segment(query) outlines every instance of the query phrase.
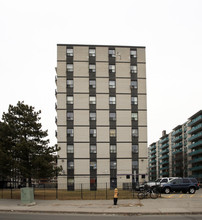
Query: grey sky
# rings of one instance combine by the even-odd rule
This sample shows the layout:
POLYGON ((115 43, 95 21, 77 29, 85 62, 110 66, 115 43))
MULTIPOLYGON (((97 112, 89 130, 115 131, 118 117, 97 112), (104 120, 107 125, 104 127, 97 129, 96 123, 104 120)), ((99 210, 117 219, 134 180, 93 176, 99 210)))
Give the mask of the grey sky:
POLYGON ((37 110, 42 109, 42 123, 44 129, 48 129, 51 144, 56 144, 55 133, 55 90, 56 43, 76 44, 94 44, 146 46, 147 73, 148 131, 148 145, 160 138, 162 130, 170 131, 176 126, 185 122, 189 117, 202 108, 201 100, 202 88, 202 66, 202 0, 126 0, 122 1, 112 0, 33 0, 0 0, 0 69, 1 77, 0 92, 1 96, 0 115, 7 110, 9 104, 17 105, 17 101, 23 101, 27 104, 35 106, 37 110))

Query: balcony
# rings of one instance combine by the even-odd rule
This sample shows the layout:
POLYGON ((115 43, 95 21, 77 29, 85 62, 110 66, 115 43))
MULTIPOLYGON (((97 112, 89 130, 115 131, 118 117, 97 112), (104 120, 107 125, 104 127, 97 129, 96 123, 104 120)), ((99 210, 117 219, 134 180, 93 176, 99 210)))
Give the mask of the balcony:
POLYGON ((202 115, 199 116, 191 121, 188 125, 188 126, 192 126, 197 123, 201 121, 202 121, 202 115))
POLYGON ((156 155, 152 155, 151 157, 150 155, 150 159, 152 159, 156 158, 156 155))
POLYGON ((181 128, 177 130, 172 133, 172 136, 174 136, 178 134, 181 134, 182 133, 182 129, 181 128))
POLYGON ((189 141, 193 141, 199 139, 201 139, 202 137, 202 132, 199 132, 199 133, 192 136, 187 140, 189 141))
POLYGON ((170 162, 167 160, 165 161, 164 161, 158 164, 161 165, 168 164, 170 162))
POLYGON ((202 157, 200 157, 198 158, 192 159, 192 160, 188 162, 193 164, 194 163, 202 162, 202 157))
POLYGON ((174 141, 172 142, 178 142, 182 140, 182 136, 178 136, 172 140, 174 141))
POLYGON ((182 147, 182 143, 180 143, 182 142, 178 143, 172 146, 173 150, 175 148, 182 147))
POLYGON ((181 149, 174 151, 172 154, 174 155, 182 152, 182 149, 181 149))
POLYGON ((194 148, 200 146, 202 146, 202 140, 199 141, 188 146, 189 149, 194 148))
POLYGON ((165 167, 160 168, 160 170, 168 170, 169 168, 169 166, 165 166, 165 167))
POLYGON ((158 142, 161 144, 168 141, 170 139, 167 137, 162 139, 158 142))
POLYGON ((165 144, 164 144, 159 148, 162 149, 166 147, 169 147, 169 144, 167 143, 165 144))
POLYGON ((191 130, 188 131, 189 134, 191 134, 195 132, 197 132, 197 131, 202 129, 202 123, 199 124, 191 129, 191 130))
POLYGON ((193 152, 189 153, 189 156, 197 155, 201 153, 202 153, 202 149, 198 149, 200 150, 191 151, 193 152))
POLYGON ((161 157, 159 157, 159 160, 165 159, 170 157, 168 156, 170 155, 165 155, 161 157))
POLYGON ((156 149, 156 145, 152 145, 148 148, 151 150, 156 149))
POLYGON ((164 149, 166 150, 162 150, 159 154, 161 155, 165 153, 168 153, 169 151, 169 149, 164 149))
POLYGON ((200 166, 198 166, 190 168, 191 171, 195 171, 202 170, 202 165, 200 166))

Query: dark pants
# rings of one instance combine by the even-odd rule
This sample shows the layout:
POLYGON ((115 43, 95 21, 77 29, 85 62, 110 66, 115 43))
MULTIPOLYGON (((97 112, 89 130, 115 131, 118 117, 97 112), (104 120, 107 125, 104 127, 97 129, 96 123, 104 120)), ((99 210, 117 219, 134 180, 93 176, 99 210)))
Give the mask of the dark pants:
POLYGON ((117 205, 118 198, 114 198, 114 205, 117 205))

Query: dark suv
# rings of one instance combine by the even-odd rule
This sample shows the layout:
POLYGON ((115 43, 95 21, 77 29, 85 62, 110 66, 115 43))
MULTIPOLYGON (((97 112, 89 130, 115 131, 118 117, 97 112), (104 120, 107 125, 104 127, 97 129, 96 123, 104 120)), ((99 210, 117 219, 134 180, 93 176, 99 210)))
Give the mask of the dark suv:
POLYGON ((166 193, 167 194, 174 191, 177 192, 183 191, 181 192, 185 193, 190 192, 188 193, 193 194, 194 194, 196 190, 200 189, 199 188, 199 184, 198 181, 194 178, 175 178, 177 179, 173 179, 167 183, 161 186, 161 191, 166 193))

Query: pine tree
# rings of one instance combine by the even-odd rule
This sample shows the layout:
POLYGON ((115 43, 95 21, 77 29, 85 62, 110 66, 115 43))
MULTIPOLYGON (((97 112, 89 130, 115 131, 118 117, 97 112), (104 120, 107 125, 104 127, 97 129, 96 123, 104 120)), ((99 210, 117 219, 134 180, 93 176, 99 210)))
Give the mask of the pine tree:
POLYGON ((56 146, 51 147, 47 145, 49 144, 49 139, 47 139, 48 134, 47 130, 43 132, 41 123, 39 122, 41 118, 39 116, 41 111, 36 112, 34 107, 26 105, 22 102, 18 102, 16 107, 9 104, 8 113, 3 113, 2 120, 3 120, 2 124, 6 127, 7 132, 9 132, 8 145, 3 141, 2 146, 7 147, 6 153, 7 159, 12 154, 11 171, 12 179, 21 179, 25 184, 26 180, 29 184, 31 186, 32 179, 51 178, 61 169, 56 167, 56 161, 57 157, 56 154, 57 150, 56 146))

